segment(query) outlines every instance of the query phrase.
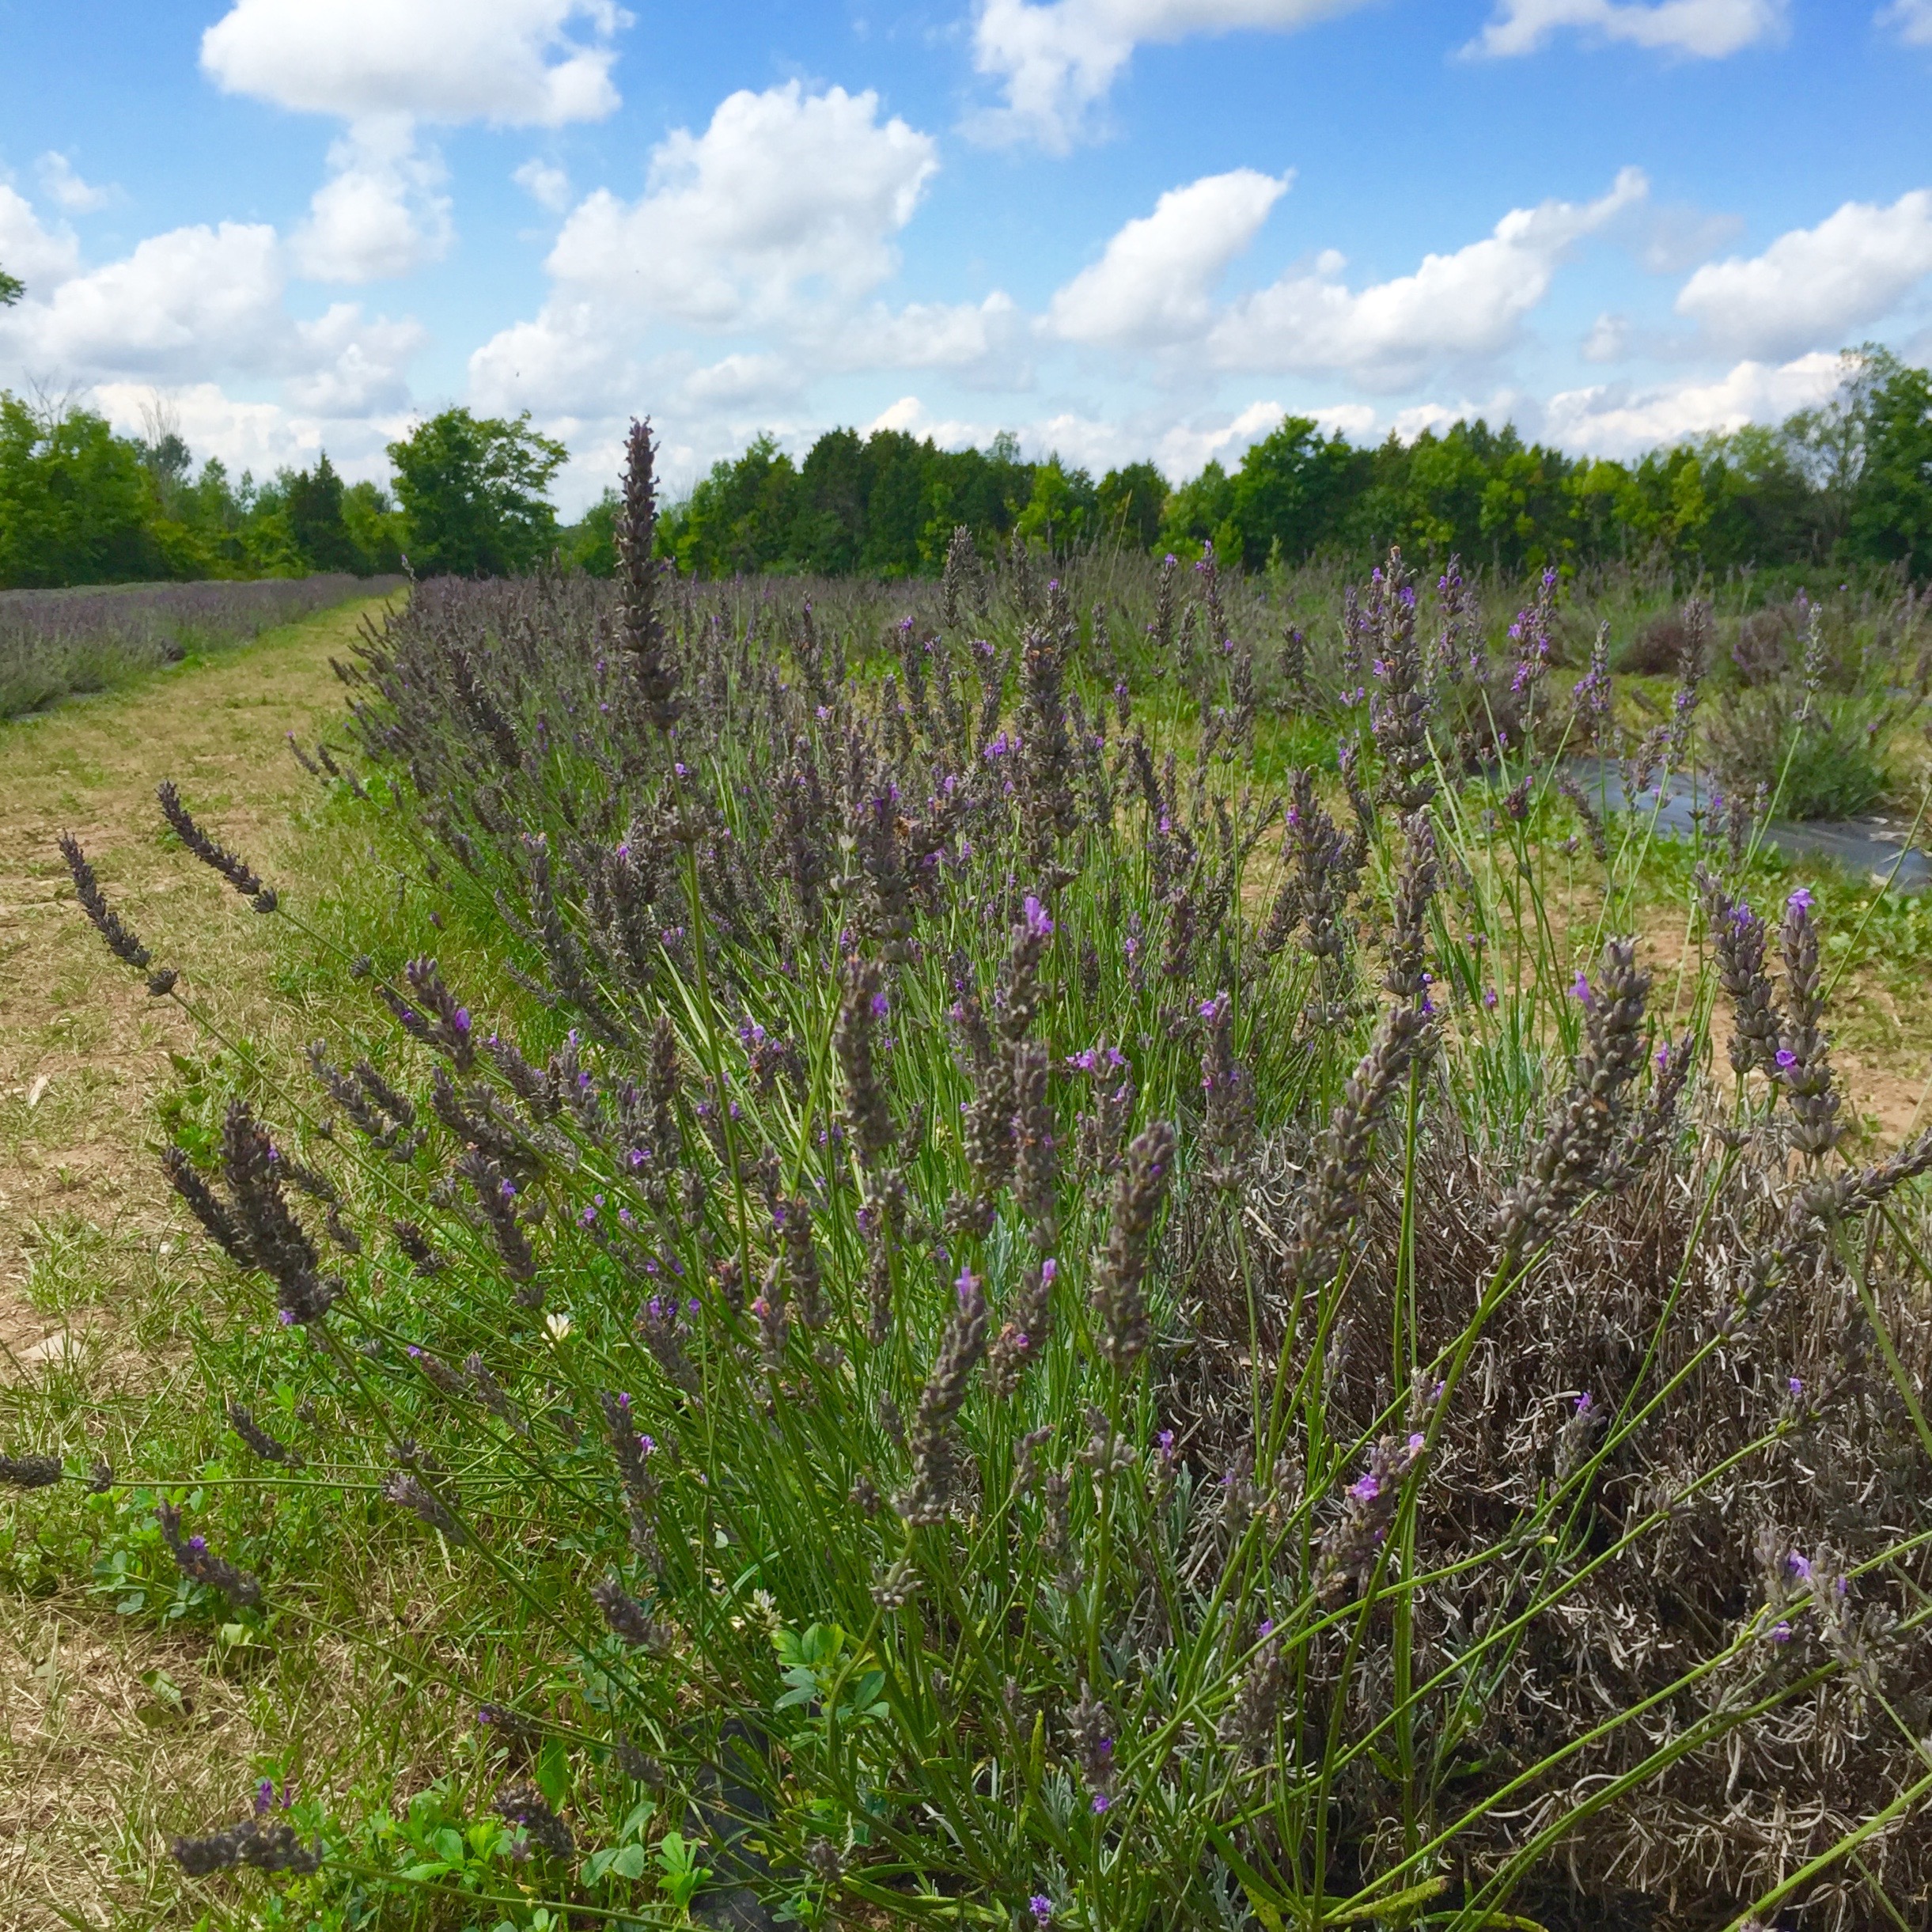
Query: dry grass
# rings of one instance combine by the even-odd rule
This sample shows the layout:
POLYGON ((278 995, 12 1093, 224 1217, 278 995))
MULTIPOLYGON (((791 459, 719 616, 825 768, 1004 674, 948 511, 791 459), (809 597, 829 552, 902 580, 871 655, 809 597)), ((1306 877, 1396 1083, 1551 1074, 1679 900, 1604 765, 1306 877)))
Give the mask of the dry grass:
MULTIPOLYGON (((323 994, 278 965, 278 922, 252 919, 211 875, 166 848, 152 794, 157 780, 172 776, 196 809, 270 875, 286 881, 340 869, 342 853, 315 835, 316 788, 287 753, 286 732, 314 737, 339 716, 341 693, 327 661, 345 650, 363 607, 350 607, 284 630, 218 663, 154 676, 134 688, 0 728, 0 1448, 44 1447, 51 1426, 70 1459, 96 1453, 129 1467, 134 1440, 152 1442, 155 1418, 205 1410, 206 1392, 189 1386, 185 1327, 207 1305, 206 1274, 157 1172, 156 1100, 175 1077, 170 1054, 206 1056, 208 1044, 179 1006, 149 999, 78 917, 55 839, 66 828, 81 837, 116 905, 218 1013, 224 1032, 279 1059, 314 1033, 323 994)), ((163 1632, 119 1616, 47 1551, 16 1553, 16 1587, 0 1589, 0 1926, 15 1930, 190 1923, 203 1908, 158 1853, 168 1833, 235 1814, 263 1741, 306 1733, 316 1746, 342 1728, 352 1700, 366 1722, 384 1703, 370 1685, 350 1701, 352 1660, 324 1655, 242 1670, 217 1657, 206 1633, 163 1632)), ((399 1748, 413 1743, 405 1714, 381 1713, 399 1748)))

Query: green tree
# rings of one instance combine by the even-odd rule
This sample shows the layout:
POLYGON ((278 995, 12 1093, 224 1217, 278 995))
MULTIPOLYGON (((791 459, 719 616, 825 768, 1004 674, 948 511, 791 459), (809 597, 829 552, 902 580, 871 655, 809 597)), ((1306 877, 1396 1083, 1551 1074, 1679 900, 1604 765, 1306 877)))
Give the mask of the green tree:
MULTIPOLYGON (((615 489, 608 486, 577 523, 563 531, 559 544, 559 555, 566 565, 596 578, 608 578, 615 576, 617 560, 614 528, 622 502, 615 489)), ((666 520, 661 517, 661 534, 669 534, 661 528, 666 520)))
POLYGON ((25 291, 24 283, 0 267, 0 307, 8 306, 17 302, 25 291))
POLYGON ((1079 542, 1089 529, 1097 508, 1097 494, 1089 474, 1082 468, 1066 469, 1056 453, 1033 468, 1031 491, 1014 526, 1021 537, 1051 552, 1062 553, 1079 542))
POLYGON ((1100 529, 1107 537, 1135 550, 1150 551, 1157 540, 1169 491, 1165 477, 1151 461, 1141 461, 1108 472, 1097 488, 1097 505, 1100 529))
POLYGON ((1893 364, 1870 391, 1866 406, 1862 460, 1847 521, 1847 540, 1853 555, 1875 561, 1904 563, 1915 578, 1932 578, 1932 378, 1925 369, 1893 364))
POLYGON ((392 573, 400 568, 405 521, 388 491, 372 480, 365 479, 347 487, 343 493, 341 516, 354 547, 356 561, 350 567, 361 575, 392 573))
POLYGON ((790 561, 794 520, 797 511, 797 469, 771 435, 762 433, 736 461, 720 460, 695 487, 681 515, 673 553, 680 568, 710 577, 784 568, 790 561))
POLYGON ((0 585, 40 587, 138 579, 160 574, 165 565, 153 534, 153 498, 134 444, 114 434, 104 418, 89 411, 30 407, 8 392, 0 391, 0 585))
POLYGON ((1210 460, 1198 476, 1171 492, 1168 497, 1157 545, 1185 561, 1199 560, 1205 544, 1212 540, 1222 564, 1230 566, 1242 561, 1245 547, 1233 519, 1233 480, 1218 461, 1210 460))
MULTIPOLYGON (((1248 449, 1233 481, 1228 515, 1240 535, 1239 555, 1257 566, 1271 558, 1292 563, 1337 544, 1351 500, 1359 491, 1369 466, 1339 433, 1324 439, 1312 419, 1288 416, 1275 430, 1248 449)), ((1231 562, 1237 553, 1217 540, 1217 555, 1231 562)))
POLYGON ((532 568, 551 547, 558 533, 555 512, 546 493, 568 454, 563 445, 532 430, 527 411, 513 420, 477 417, 459 407, 433 416, 387 449, 396 475, 396 494, 404 516, 408 555, 419 575, 504 576, 532 568))
POLYGON ((324 450, 312 470, 291 473, 286 479, 283 491, 284 507, 291 538, 304 563, 313 571, 354 571, 362 561, 344 516, 344 485, 324 450))

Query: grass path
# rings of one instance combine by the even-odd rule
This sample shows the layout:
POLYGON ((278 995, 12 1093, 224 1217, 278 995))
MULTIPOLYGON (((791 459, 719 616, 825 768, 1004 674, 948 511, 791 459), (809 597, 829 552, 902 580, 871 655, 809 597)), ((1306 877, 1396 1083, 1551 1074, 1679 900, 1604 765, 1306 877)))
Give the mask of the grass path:
MULTIPOLYGON (((271 877, 300 862, 305 816, 316 790, 288 752, 286 733, 313 739, 341 717, 343 691, 330 670, 371 605, 358 603, 265 635, 248 646, 0 727, 0 1450, 24 1451, 51 1414, 65 1419, 70 1461, 90 1447, 125 1464, 126 1438, 182 1371, 180 1324, 199 1267, 156 1165, 155 1100, 174 1074, 169 1055, 206 1052, 191 1021, 109 957, 78 911, 55 839, 65 829, 81 839, 110 900, 157 953, 218 998, 225 1023, 279 1049, 320 1030, 277 976, 275 922, 254 919, 214 876, 171 849, 153 797, 156 782, 172 777, 195 812, 271 877)), ((14 1589, 0 1588, 0 1926, 141 1926, 192 1920, 154 1851, 184 1818, 234 1809, 265 1687, 223 1676, 197 1638, 130 1627, 76 1585, 16 1551, 14 1589)))

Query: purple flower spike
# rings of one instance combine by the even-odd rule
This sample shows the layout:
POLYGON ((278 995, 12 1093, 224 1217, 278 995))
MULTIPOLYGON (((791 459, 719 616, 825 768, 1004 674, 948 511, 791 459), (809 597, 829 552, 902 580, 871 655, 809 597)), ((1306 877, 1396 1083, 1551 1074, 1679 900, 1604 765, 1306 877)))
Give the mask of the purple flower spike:
POLYGON ((1050 1923, 1053 1909, 1051 1900, 1044 1894, 1035 1894, 1029 1900, 1029 1908, 1037 1925, 1044 1927, 1050 1923))

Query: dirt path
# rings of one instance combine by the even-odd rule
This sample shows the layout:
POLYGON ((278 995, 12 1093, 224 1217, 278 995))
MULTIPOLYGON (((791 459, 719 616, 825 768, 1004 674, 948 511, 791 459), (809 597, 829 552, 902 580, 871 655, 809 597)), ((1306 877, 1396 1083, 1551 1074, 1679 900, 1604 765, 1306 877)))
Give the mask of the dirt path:
POLYGON ((312 738, 341 715, 343 693, 328 661, 346 652, 364 605, 328 612, 210 664, 157 676, 137 687, 0 727, 0 1339, 32 1347, 36 1261, 46 1244, 35 1226, 88 1222, 110 1237, 153 1233, 159 1193, 150 1163, 128 1158, 151 1135, 151 1101, 173 1051, 195 1052, 200 1045, 178 1008, 147 998, 134 975, 112 959, 78 913, 55 840, 63 829, 81 839, 112 903, 161 957, 246 998, 273 949, 270 934, 234 916, 239 903, 211 876, 171 852, 153 793, 157 780, 172 777, 198 813, 263 868, 270 867, 315 786, 288 752, 287 732, 312 738))
MULTIPOLYGON (((81 839, 113 904, 157 955, 218 998, 225 1024, 278 1044, 299 1029, 301 1003, 275 987, 275 935, 211 874, 172 849, 153 796, 157 780, 173 778, 198 815, 270 877, 294 850, 316 787, 290 755, 285 733, 313 738, 341 717, 343 695, 328 660, 344 654, 366 606, 355 604, 268 635, 243 650, 0 727, 0 1451, 22 1451, 28 1410, 9 1392, 36 1390, 36 1416, 63 1413, 97 1450, 119 1460, 146 1405, 165 1396, 180 1360, 186 1243, 156 1163, 156 1097, 172 1073, 169 1055, 207 1051, 193 1022, 109 957, 78 911, 55 839, 66 829, 81 839)), ((209 1671, 193 1642, 123 1623, 53 1574, 36 1582, 30 1551, 8 1551, 1 1507, 0 1577, 10 1560, 16 1587, 0 1591, 0 1926, 143 1926, 176 1921, 176 1901, 156 1892, 153 1848, 203 1791, 215 1810, 231 1802, 256 1736, 246 1689, 209 1671)))

